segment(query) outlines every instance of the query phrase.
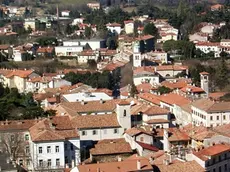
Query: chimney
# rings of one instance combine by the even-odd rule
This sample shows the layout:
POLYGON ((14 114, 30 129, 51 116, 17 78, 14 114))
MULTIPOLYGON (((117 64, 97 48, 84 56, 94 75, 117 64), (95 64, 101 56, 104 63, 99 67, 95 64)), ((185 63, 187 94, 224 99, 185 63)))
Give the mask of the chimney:
POLYGON ((118 158, 118 162, 122 161, 121 157, 119 155, 118 158))
POLYGON ((103 99, 100 99, 100 103, 103 104, 104 103, 103 99))
POLYGON ((141 164, 140 160, 137 160, 137 170, 140 170, 141 168, 141 164))
POLYGON ((83 99, 81 102, 81 105, 84 105, 85 103, 83 99))

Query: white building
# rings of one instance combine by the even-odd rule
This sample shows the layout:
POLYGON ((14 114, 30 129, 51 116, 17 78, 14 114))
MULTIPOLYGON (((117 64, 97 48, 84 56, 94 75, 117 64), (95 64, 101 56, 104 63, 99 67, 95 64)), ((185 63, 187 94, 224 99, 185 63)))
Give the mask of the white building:
POLYGON ((87 44, 90 46, 92 50, 100 49, 101 48, 105 48, 106 44, 105 46, 105 40, 103 39, 87 39, 85 40, 73 40, 63 41, 63 46, 85 46, 87 44))
POLYGON ((127 35, 128 34, 132 34, 134 31, 134 21, 132 20, 126 20, 128 21, 124 21, 124 29, 127 35))
POLYGON ((134 68, 133 75, 133 81, 135 85, 138 85, 144 83, 149 83, 153 85, 155 85, 159 84, 159 75, 155 73, 154 68, 151 67, 151 66, 148 66, 144 67, 139 67, 135 69, 134 68))
POLYGON ((176 65, 162 65, 160 66, 156 66, 155 68, 155 72, 156 72, 164 78, 170 78, 174 77, 178 74, 182 72, 186 72, 184 73, 188 74, 188 66, 176 65))
POLYGON ((117 23, 109 23, 107 24, 106 25, 107 29, 111 31, 113 33, 114 32, 118 34, 122 33, 121 32, 121 24, 117 23))
POLYGON ((203 125, 207 127, 212 127, 225 124, 230 123, 230 109, 229 102, 217 102, 207 99, 202 99, 195 101, 191 104, 192 114, 193 123, 198 126, 201 125, 203 125))
POLYGON ((198 42, 198 44, 197 42, 195 46, 197 50, 198 49, 199 49, 203 52, 207 54, 207 53, 214 52, 214 57, 219 57, 219 55, 222 49, 220 47, 220 43, 204 42, 198 42))
POLYGON ((84 20, 86 19, 82 18, 75 18, 72 23, 72 25, 75 25, 84 23, 84 20))
MULTIPOLYGON (((9 138, 21 139, 21 141, 17 141, 20 145, 18 143, 18 149, 22 149, 26 154, 15 155, 18 157, 17 160, 18 163, 22 164, 25 169, 33 171, 48 170, 53 170, 58 171, 63 170, 66 166, 72 167, 80 163, 80 143, 79 136, 76 130, 71 125, 69 117, 65 116, 65 117, 60 116, 58 117, 52 117, 47 119, 35 120, 27 120, 11 121, 7 121, 7 123, 4 121, 1 122, 1 134, 5 137, 4 133, 8 133, 11 137, 9 138)), ((0 148, 4 148, 4 146, 0 148)))
POLYGON ((68 80, 58 78, 44 77, 34 77, 26 81, 26 91, 29 92, 42 92, 44 89, 49 88, 59 88, 63 86, 71 86, 71 82, 67 81, 68 80))
POLYGON ((196 151, 194 151, 192 155, 192 160, 195 160, 199 165, 205 169, 205 171, 214 172, 219 172, 226 171, 226 172, 230 170, 230 162, 229 157, 230 159, 230 152, 229 154, 230 147, 229 145, 221 144, 216 144, 206 148, 196 151))
POLYGON ((81 46, 77 45, 73 45, 75 46, 56 46, 55 49, 55 55, 59 57, 62 56, 77 56, 79 52, 83 51, 83 46, 79 45, 81 46))
POLYGON ((64 17, 69 17, 70 15, 70 11, 68 10, 63 10, 65 11, 61 11, 61 16, 64 17))
POLYGON ((78 102, 85 101, 85 102, 92 101, 100 101, 98 100, 105 101, 110 100, 113 98, 109 96, 105 93, 101 92, 84 92, 86 93, 81 93, 67 94, 63 95, 64 101, 71 102, 75 102, 80 101, 78 102))

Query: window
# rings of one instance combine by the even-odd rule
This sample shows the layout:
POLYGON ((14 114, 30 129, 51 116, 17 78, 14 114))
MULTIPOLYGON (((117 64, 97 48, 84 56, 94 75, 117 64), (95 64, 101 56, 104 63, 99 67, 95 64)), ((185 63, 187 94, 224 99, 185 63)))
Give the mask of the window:
POLYGON ((28 158, 26 161, 26 165, 29 166, 30 164, 30 160, 28 158))
POLYGON ((223 120, 226 120, 226 116, 224 114, 223 116, 223 120))
POLYGON ((219 120, 219 116, 218 115, 216 119, 219 120))
POLYGON ((21 158, 19 161, 19 165, 23 166, 21 165, 23 165, 23 160, 21 158))
POLYGON ((72 142, 71 145, 70 144, 71 147, 72 152, 74 149, 72 142))
POLYGON ((225 156, 224 154, 225 157, 225 161, 227 158, 227 154, 225 152, 225 156))
POLYGON ((213 172, 216 172, 215 168, 214 170, 213 168, 213 172))
POLYGON ((219 156, 219 162, 221 162, 221 156, 219 156))
POLYGON ((51 146, 47 146, 47 153, 51 153, 51 146))
POLYGON ((140 137, 140 141, 143 142, 144 141, 144 137, 140 137))
POLYGON ((65 156, 65 164, 69 163, 68 162, 68 158, 69 157, 65 156))
POLYGON ((56 159, 56 166, 60 166, 60 159, 56 159))
POLYGON ((123 115, 125 118, 126 114, 126 110, 124 110, 124 115, 123 115))
POLYGON ((48 159, 47 164, 48 167, 51 167, 51 159, 48 159))
POLYGON ((39 154, 42 154, 42 147, 39 147, 39 154))
POLYGON ((210 118, 211 122, 213 119, 213 117, 211 115, 210 118))
POLYGON ((25 140, 29 140, 29 135, 27 133, 25 136, 25 140))
POLYGON ((104 129, 104 134, 107 134, 107 129, 104 129))
POLYGON ((30 153, 30 149, 29 146, 26 146, 25 151, 26 154, 29 154, 30 153))
POLYGON ((222 169, 220 165, 219 168, 219 172, 221 172, 222 169))
POLYGON ((117 134, 118 133, 118 129, 114 129, 114 134, 117 134))
POLYGON ((97 134, 96 130, 93 130, 93 135, 96 135, 97 134))
POLYGON ((82 135, 85 136, 83 135, 87 135, 86 131, 82 131, 82 135))
POLYGON ((56 152, 59 152, 59 146, 56 146, 55 149, 56 152))
POLYGON ((42 167, 43 167, 43 160, 39 160, 39 166, 42 167))

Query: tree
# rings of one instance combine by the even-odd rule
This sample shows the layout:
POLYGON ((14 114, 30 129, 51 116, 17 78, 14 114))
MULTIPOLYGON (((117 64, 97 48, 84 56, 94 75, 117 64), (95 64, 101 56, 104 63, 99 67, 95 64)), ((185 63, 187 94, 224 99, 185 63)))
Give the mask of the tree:
POLYGON ((30 25, 29 25, 27 29, 28 34, 29 33, 32 33, 33 30, 32 29, 30 25))
POLYGON ((219 64, 217 69, 219 69, 216 72, 216 85, 220 88, 218 89, 222 89, 226 87, 229 83, 228 68, 225 60, 222 58, 220 63, 219 64))
POLYGON ((226 59, 227 58, 229 54, 227 52, 223 51, 220 53, 220 57, 226 59))
POLYGON ((72 28, 69 23, 68 25, 67 23, 66 30, 65 31, 67 35, 71 35, 73 32, 72 28))
POLYGON ((157 92, 159 92, 161 94, 166 94, 171 92, 172 90, 169 88, 164 86, 160 86, 159 88, 158 86, 157 92))
MULTIPOLYGON (((2 133, 0 134, 1 138, 1 143, 4 150, 10 155, 10 159, 13 161, 16 161, 19 156, 19 152, 20 154, 23 153, 24 155, 25 145, 25 141, 23 133, 15 132, 11 132, 13 133, 2 133)), ((6 122, 7 124, 7 121, 6 122)))
POLYGON ((145 34, 149 34, 155 37, 155 40, 158 36, 158 30, 153 23, 147 23, 149 24, 145 25, 143 32, 145 34))
POLYGON ((138 94, 138 91, 135 85, 134 84, 133 82, 131 85, 130 94, 130 96, 133 97, 137 94, 138 94))
POLYGON ((86 26, 85 31, 85 37, 89 39, 90 39, 90 38, 92 35, 92 31, 91 27, 86 26))

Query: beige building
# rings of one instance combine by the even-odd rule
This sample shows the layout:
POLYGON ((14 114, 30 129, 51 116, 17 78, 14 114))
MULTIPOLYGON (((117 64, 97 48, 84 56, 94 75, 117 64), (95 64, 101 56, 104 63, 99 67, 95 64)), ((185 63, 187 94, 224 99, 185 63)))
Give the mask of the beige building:
POLYGON ((24 26, 24 27, 27 31, 29 27, 34 31, 38 29, 39 25, 39 21, 36 19, 25 19, 24 26))
POLYGON ((124 21, 124 27, 126 34, 132 34, 134 31, 134 21, 132 20, 126 20, 128 21, 124 21))

